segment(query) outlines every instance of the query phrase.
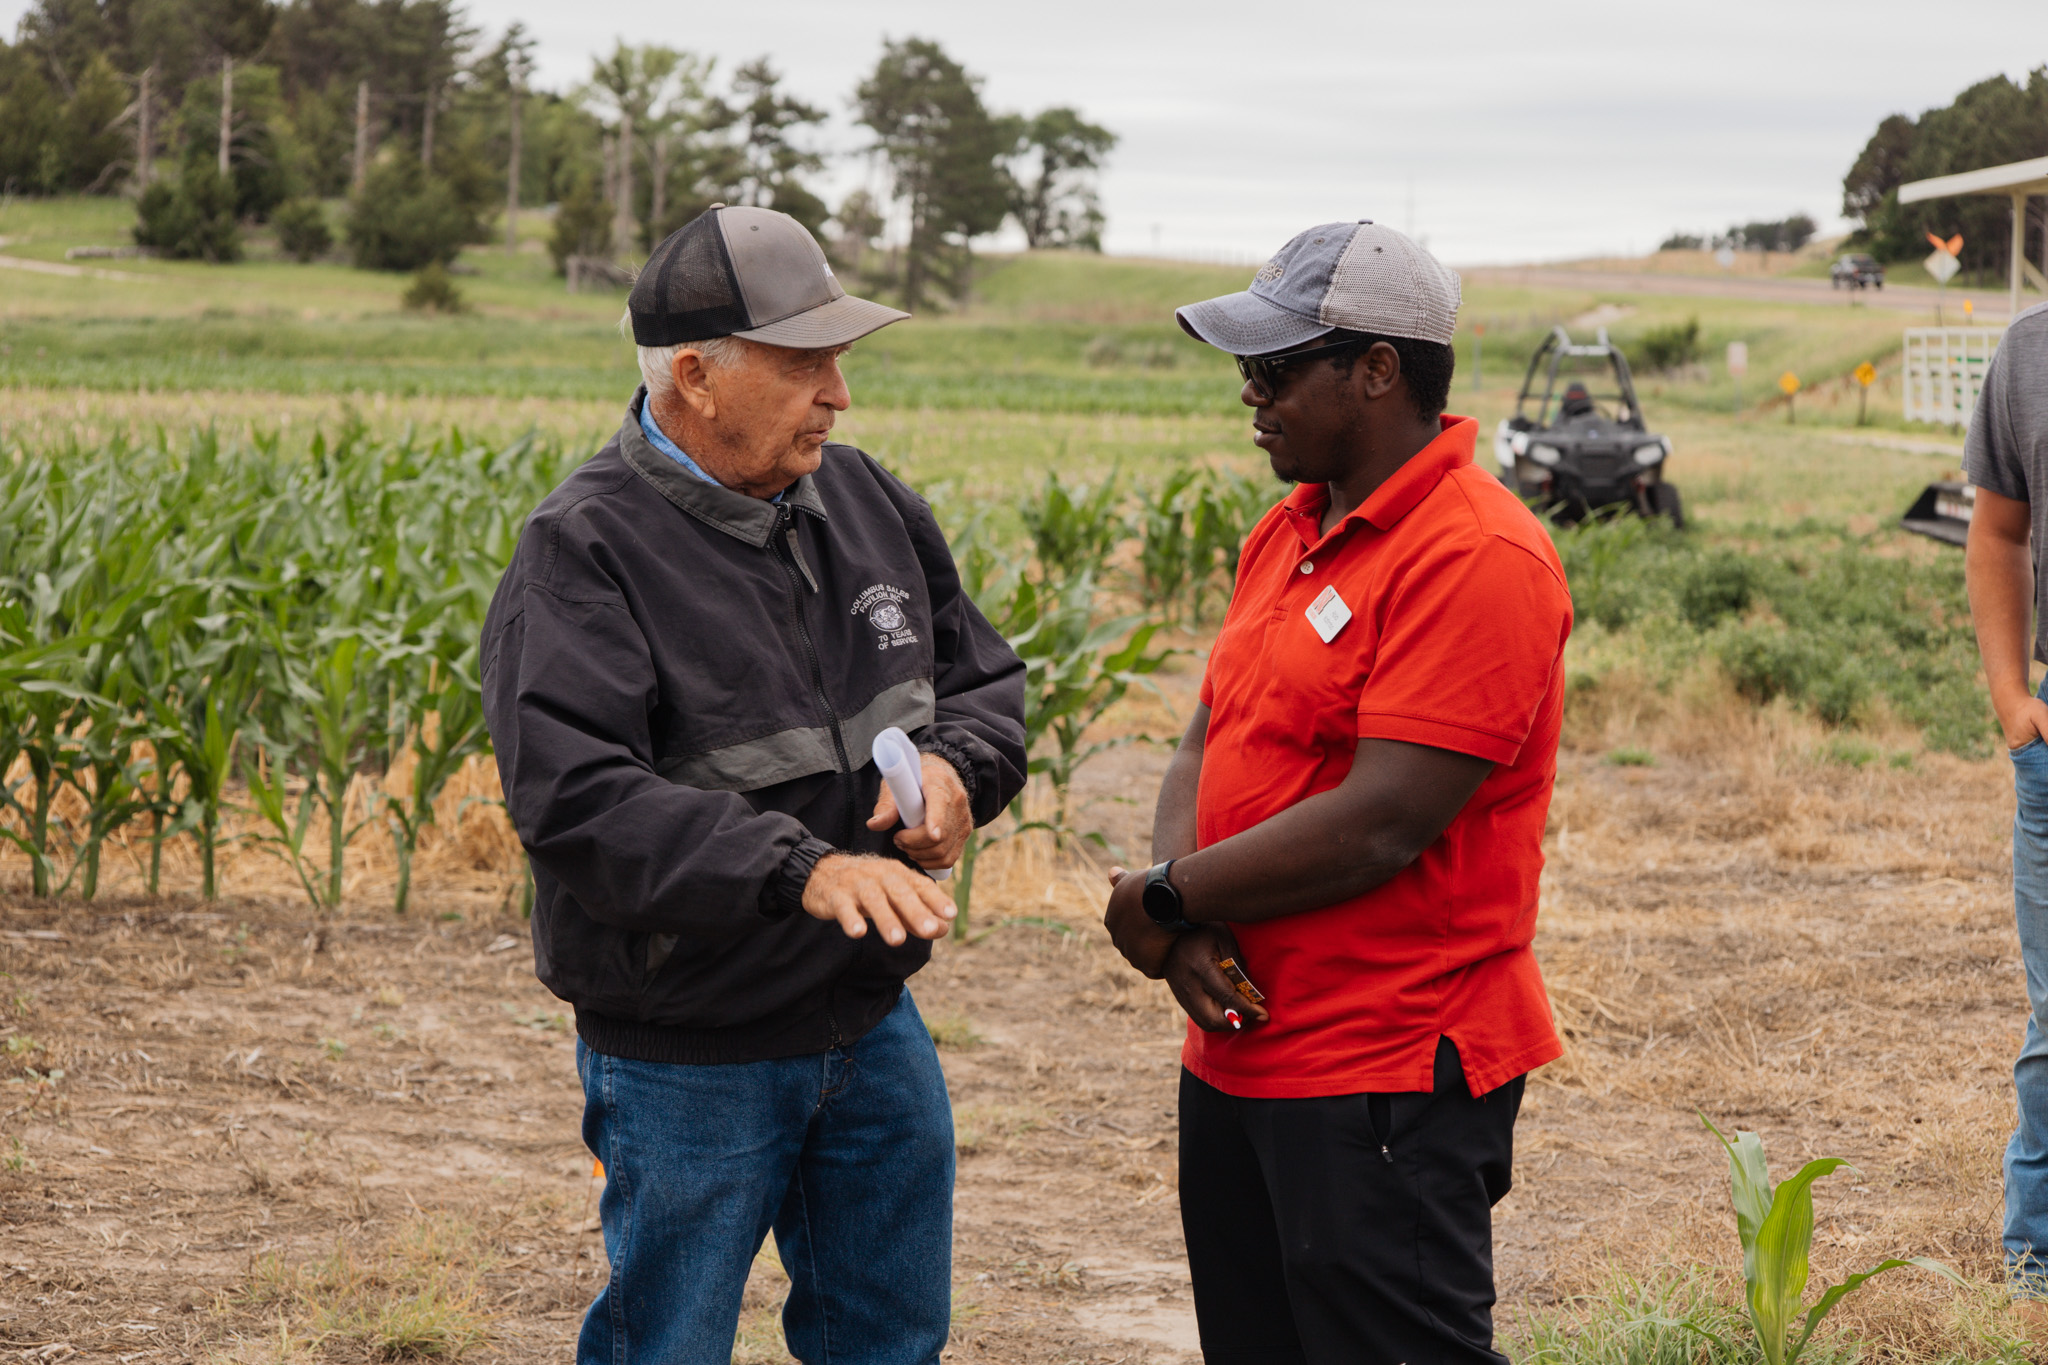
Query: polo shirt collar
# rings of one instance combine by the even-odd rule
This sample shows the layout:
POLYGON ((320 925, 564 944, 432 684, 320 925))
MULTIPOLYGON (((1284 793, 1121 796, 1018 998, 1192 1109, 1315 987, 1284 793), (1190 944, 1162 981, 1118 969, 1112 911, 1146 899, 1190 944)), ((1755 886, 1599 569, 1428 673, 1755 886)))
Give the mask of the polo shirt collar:
MULTIPOLYGON (((1412 457, 1331 531, 1332 536, 1346 529, 1355 520, 1362 520, 1382 531, 1390 530, 1422 501, 1451 470, 1472 463, 1477 435, 1477 419, 1446 414, 1439 416, 1440 434, 1412 457)), ((1322 514, 1329 504, 1327 484, 1303 484, 1283 502, 1283 509, 1304 546, 1313 547, 1323 539, 1319 529, 1322 514)))
MULTIPOLYGON (((776 503, 746 495, 696 477, 652 445, 641 425, 641 410, 647 395, 643 385, 634 395, 618 436, 622 456, 632 469, 679 509, 718 530, 753 545, 767 547, 780 514, 776 503)), ((826 512, 813 475, 804 475, 784 492, 782 502, 825 521, 826 512)))

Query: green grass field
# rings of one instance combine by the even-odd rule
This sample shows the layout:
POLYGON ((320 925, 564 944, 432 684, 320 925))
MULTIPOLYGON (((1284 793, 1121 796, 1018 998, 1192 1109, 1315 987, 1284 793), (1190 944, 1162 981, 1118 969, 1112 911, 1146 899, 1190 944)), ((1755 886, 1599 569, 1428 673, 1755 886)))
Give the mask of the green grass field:
MULTIPOLYGON (((1901 317, 1875 309, 1475 284, 1465 298, 1452 410, 1480 419, 1482 462, 1536 344, 1556 324, 1586 338, 1603 326, 1626 348, 1651 329, 1698 319, 1701 362, 1638 380, 1648 421, 1675 443, 1668 476, 1683 489, 1696 532, 1680 543, 1638 538, 1571 549, 1589 596, 1574 652, 1588 680, 1633 675, 1664 689, 1710 656, 1775 673, 1762 691, 1851 720, 1871 697, 1891 696, 1889 715, 1939 732, 1942 747, 1972 749, 1983 726, 1968 691, 1973 663, 1951 626, 1962 610, 1950 553, 1891 529, 1915 493, 1959 462, 1958 435, 1903 424, 1897 398, 1901 317), (1942 642, 1939 716, 1880 677, 1773 654, 1759 663, 1720 616, 1667 630, 1656 624, 1684 617, 1682 584, 1708 559, 1732 552, 1769 566, 1750 587, 1766 622, 1833 611, 1800 587, 1843 554, 1873 554, 1920 570, 1926 601, 1889 582, 1885 640, 1915 639, 1906 617, 1935 619, 1942 642), (1752 365, 1743 405, 1717 357, 1737 338, 1749 344, 1752 365), (1879 367, 1863 427, 1850 371, 1864 359, 1879 367), (1789 415, 1774 380, 1788 369, 1806 384, 1789 415), (1474 325, 1485 325, 1484 364, 1474 380, 1474 325), (1598 583, 1628 583, 1623 601, 1598 583)), ((572 450, 602 443, 637 381, 616 295, 570 295, 551 273, 534 214, 520 249, 472 248, 458 264, 470 311, 453 317, 411 315, 397 305, 403 277, 284 261, 259 235, 236 266, 128 259, 78 262, 117 277, 0 270, 0 440, 28 450, 98 443, 149 429, 279 433, 283 450, 351 420, 382 436, 454 428, 494 441, 535 429, 572 450)), ((1229 360, 1184 336, 1172 320, 1173 306, 1244 286, 1244 269, 1038 252, 985 260, 969 306, 924 314, 863 341, 846 364, 855 403, 838 430, 944 502, 995 506, 995 526, 1018 533, 1017 505, 1049 475, 1092 483, 1115 471, 1135 491, 1192 462, 1254 475, 1262 470, 1229 360)), ((15 201, 0 209, 0 255, 60 264, 69 245, 121 243, 129 211, 114 200, 15 201)), ((1830 649, 1879 657, 1894 648, 1835 631, 1830 649)))
MULTIPOLYGON (((532 215, 520 252, 473 248, 459 262, 471 312, 453 317, 407 315, 397 304, 405 277, 284 261, 259 235, 246 262, 230 266, 132 259, 79 263, 114 278, 0 271, 0 386, 144 393, 214 390, 311 395, 607 401, 632 388, 631 352, 618 334, 619 295, 569 295, 551 272, 538 238, 545 225, 532 215)), ((1092 414, 1229 415, 1237 404, 1229 364, 1173 325, 1173 306, 1244 286, 1242 269, 1047 253, 988 260, 968 309, 917 317, 864 341, 847 363, 859 405, 866 408, 1092 414)), ((1861 360, 1881 361, 1898 346, 1897 318, 1864 310, 1485 286, 1468 291, 1458 350, 1470 382, 1474 323, 1485 324, 1483 380, 1487 387, 1513 385, 1536 342, 1558 322, 1588 333, 1602 318, 1625 346, 1649 329, 1698 317, 1703 356, 1718 356, 1730 339, 1751 345, 1753 402, 1785 368, 1832 395, 1861 360)), ((66 247, 126 241, 127 207, 117 200, 14 201, 0 211, 0 253, 61 265, 66 247)), ((1718 366, 1704 365, 1678 379, 1645 378, 1646 390, 1669 411, 1730 409, 1736 393, 1718 366)), ((1873 396, 1873 417, 1886 423, 1898 407, 1887 378, 1873 396)))

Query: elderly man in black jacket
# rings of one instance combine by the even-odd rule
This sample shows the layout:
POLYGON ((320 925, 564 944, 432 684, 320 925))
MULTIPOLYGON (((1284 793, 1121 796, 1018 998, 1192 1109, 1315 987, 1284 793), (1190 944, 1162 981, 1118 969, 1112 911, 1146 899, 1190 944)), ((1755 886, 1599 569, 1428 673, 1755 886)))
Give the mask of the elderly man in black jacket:
POLYGON ((483 691, 508 806, 536 877, 533 941, 540 980, 575 1007, 587 1140, 608 1174, 600 1208, 612 1277, 584 1320, 577 1357, 588 1365, 729 1361, 747 1270, 771 1228, 792 1287, 783 1317, 790 1353, 807 1363, 915 1365, 936 1361, 948 1335, 953 1142, 947 1091, 930 1038, 905 987, 954 913, 931 873, 952 866, 973 826, 994 819, 1024 783, 1022 664, 967 597, 929 506, 862 452, 826 439, 850 398, 837 363, 849 342, 906 315, 844 294, 817 244, 795 220, 769 210, 716 206, 659 245, 633 288, 628 308, 645 380, 616 437, 549 496, 531 517, 485 621, 483 691), (906 830, 869 754, 876 734, 894 725, 921 749, 926 820, 906 830))

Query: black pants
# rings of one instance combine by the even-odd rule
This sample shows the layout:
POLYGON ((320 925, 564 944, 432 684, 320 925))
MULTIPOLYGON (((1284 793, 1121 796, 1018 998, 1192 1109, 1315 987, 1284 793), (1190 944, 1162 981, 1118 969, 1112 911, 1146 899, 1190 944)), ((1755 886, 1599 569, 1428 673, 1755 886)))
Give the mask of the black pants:
POLYGON ((1477 1099, 1468 1094, 1455 1046, 1444 1037, 1435 1058, 1433 1093, 1362 1094, 1304 1099, 1232 1098, 1183 1070, 1180 1091, 1180 1199, 1204 1360, 1213 1365, 1507 1365, 1493 1347, 1491 1209, 1510 1190, 1513 1128, 1525 1084, 1520 1077, 1477 1099))

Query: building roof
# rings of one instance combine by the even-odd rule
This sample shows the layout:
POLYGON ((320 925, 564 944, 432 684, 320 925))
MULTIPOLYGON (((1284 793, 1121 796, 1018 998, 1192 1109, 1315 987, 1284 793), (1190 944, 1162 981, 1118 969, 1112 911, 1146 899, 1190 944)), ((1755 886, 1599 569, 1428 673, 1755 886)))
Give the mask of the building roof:
POLYGON ((2048 156, 2029 160, 1901 184, 1897 199, 1901 204, 1952 196, 1980 194, 2006 196, 2021 194, 2048 194, 2048 156))

